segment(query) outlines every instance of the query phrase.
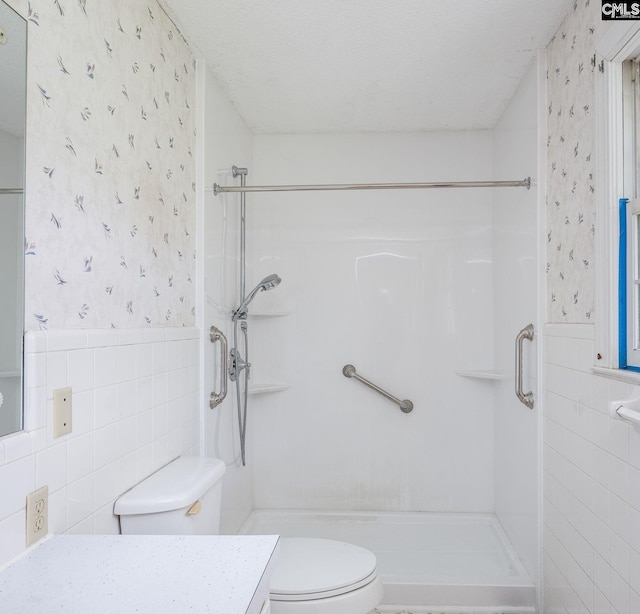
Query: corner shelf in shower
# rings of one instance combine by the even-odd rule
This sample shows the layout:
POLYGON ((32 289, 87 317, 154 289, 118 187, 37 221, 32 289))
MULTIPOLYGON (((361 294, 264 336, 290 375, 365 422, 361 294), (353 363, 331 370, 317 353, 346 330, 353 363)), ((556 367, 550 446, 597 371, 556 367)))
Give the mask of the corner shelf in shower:
POLYGON ((460 376, 469 378, 491 380, 495 381, 504 380, 506 376, 504 372, 493 370, 459 370, 455 373, 460 376))
POLYGON ((263 311, 258 310, 254 311, 250 311, 248 315, 249 317, 260 318, 271 318, 284 317, 292 314, 290 311, 263 311))
POLYGON ((248 394, 251 395, 267 394, 279 392, 284 391, 290 388, 290 385, 286 384, 269 384, 264 383, 260 384, 249 384, 248 394))

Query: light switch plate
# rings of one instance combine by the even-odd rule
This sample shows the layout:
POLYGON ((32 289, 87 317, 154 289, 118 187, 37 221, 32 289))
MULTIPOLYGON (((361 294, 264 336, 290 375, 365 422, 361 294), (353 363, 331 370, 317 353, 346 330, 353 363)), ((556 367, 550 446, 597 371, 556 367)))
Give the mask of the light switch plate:
POLYGON ((53 434, 54 438, 70 433, 72 430, 72 389, 69 387, 53 391, 53 434))

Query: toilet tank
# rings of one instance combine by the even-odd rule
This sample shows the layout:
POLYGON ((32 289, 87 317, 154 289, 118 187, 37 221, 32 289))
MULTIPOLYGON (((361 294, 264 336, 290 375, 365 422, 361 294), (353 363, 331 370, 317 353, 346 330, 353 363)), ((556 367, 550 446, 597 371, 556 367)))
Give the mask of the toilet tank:
POLYGON ((115 502, 114 513, 120 517, 121 534, 180 535, 207 534, 218 534, 220 525, 220 511, 222 480, 225 470, 224 462, 215 458, 191 457, 179 457, 153 474, 125 493, 115 502))

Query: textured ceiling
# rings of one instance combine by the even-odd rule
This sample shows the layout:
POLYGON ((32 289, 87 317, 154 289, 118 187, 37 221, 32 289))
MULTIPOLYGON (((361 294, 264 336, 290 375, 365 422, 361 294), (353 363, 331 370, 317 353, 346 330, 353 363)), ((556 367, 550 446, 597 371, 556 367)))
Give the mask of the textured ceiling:
POLYGON ((491 128, 496 123, 538 49, 547 44, 575 0, 323 0, 159 0, 196 52, 203 57, 251 129, 257 133, 287 133, 365 131, 411 131, 491 128))

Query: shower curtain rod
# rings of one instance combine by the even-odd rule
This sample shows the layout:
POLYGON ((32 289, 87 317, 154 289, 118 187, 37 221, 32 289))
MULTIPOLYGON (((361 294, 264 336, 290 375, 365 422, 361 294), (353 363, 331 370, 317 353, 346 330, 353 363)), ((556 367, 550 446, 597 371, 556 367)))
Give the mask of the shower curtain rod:
POLYGON ((0 188, 0 195, 7 194, 23 194, 23 189, 19 188, 14 188, 16 189, 10 188, 0 188))
POLYGON ((350 190, 407 189, 448 188, 473 188, 496 187, 524 187, 530 190, 532 178, 528 177, 524 180, 508 181, 478 181, 456 182, 406 183, 383 183, 361 184, 327 184, 252 186, 222 186, 216 183, 213 184, 213 194, 239 192, 277 192, 300 191, 327 191, 350 190))

